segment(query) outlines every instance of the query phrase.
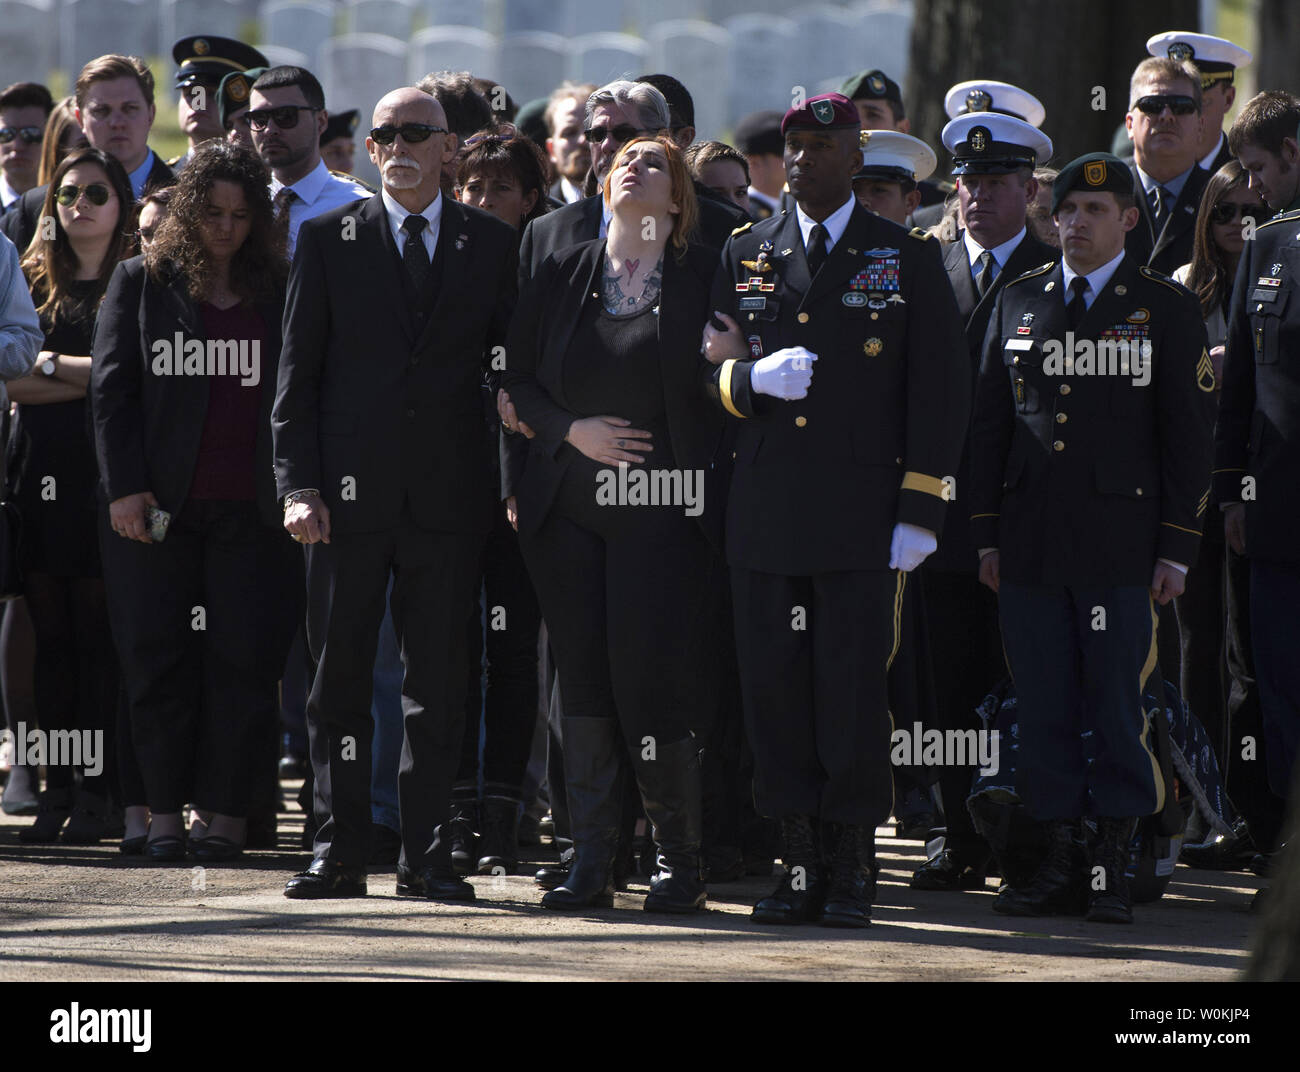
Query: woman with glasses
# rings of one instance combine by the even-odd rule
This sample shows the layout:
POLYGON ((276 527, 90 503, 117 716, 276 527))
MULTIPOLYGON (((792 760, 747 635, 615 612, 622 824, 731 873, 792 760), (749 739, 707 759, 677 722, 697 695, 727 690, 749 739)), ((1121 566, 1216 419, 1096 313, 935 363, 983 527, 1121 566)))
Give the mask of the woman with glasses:
POLYGON ((563 736, 567 793, 576 857, 565 883, 544 896, 542 906, 564 910, 611 904, 623 774, 629 757, 659 851, 660 869, 643 906, 651 911, 692 912, 706 903, 701 851, 701 777, 699 748, 692 731, 707 721, 716 661, 709 653, 710 540, 716 540, 721 504, 712 466, 723 424, 705 396, 698 332, 708 317, 716 254, 690 243, 699 208, 681 152, 668 137, 636 137, 621 148, 606 179, 606 197, 614 210, 607 236, 549 257, 520 301, 507 346, 506 388, 532 436, 518 494, 519 539, 547 621, 564 699, 563 736))
POLYGON ((159 861, 183 860, 187 851, 181 808, 194 805, 189 849, 199 862, 228 861, 243 850, 257 758, 277 730, 279 680, 301 604, 302 558, 280 526, 271 462, 270 413, 275 391, 286 273, 282 232, 273 227, 266 168, 257 156, 218 139, 197 147, 174 187, 168 211, 146 255, 121 264, 110 284, 96 328, 91 391, 99 466, 107 503, 100 532, 110 615, 127 686, 133 739, 151 818, 144 856, 159 861))
POLYGON ((62 730, 79 732, 84 752, 79 770, 66 763, 47 762, 47 783, 34 824, 19 833, 23 842, 47 844, 60 836, 68 843, 89 844, 121 833, 121 813, 113 797, 113 748, 118 672, 110 635, 96 534, 96 468, 85 399, 91 372, 91 340, 97 309, 118 262, 135 252, 130 226, 133 201, 128 177, 116 159, 89 147, 72 153, 57 167, 45 195, 41 216, 54 222, 52 239, 39 230, 22 261, 45 332, 45 344, 32 374, 8 386, 18 409, 13 446, 13 488, 23 520, 24 593, 35 632, 34 695, 41 727, 47 734, 62 730))
MULTIPOLYGON (((1227 550, 1216 504, 1207 507, 1198 560, 1187 576, 1185 592, 1174 600, 1181 641, 1181 691, 1184 698, 1204 725, 1219 757, 1230 747, 1227 738, 1225 655, 1227 550)), ((1226 315, 1240 258, 1244 248, 1246 229, 1262 224, 1274 214, 1249 186, 1249 174, 1233 159, 1208 179, 1197 216, 1192 261, 1176 270, 1173 277, 1197 295, 1206 325, 1216 393, 1221 386, 1226 337, 1226 315)), ((1201 840, 1197 831, 1189 831, 1186 840, 1190 845, 1201 840)))

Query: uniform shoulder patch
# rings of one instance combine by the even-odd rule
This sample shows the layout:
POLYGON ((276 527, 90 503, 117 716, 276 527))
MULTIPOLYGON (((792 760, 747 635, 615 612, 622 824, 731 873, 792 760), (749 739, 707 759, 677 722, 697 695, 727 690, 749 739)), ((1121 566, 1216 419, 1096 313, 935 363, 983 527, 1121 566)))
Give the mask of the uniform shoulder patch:
POLYGON ((929 232, 919 227, 912 227, 908 233, 912 238, 924 241, 934 238, 929 232))
POLYGON ((753 221, 747 221, 745 224, 732 230, 731 236, 739 235, 747 231, 753 227, 753 221))
POLYGON ((1041 266, 1031 269, 1008 281, 1005 285, 1010 286, 1014 284, 1040 275, 1052 269, 1057 262, 1055 261, 1049 261, 1041 266))
POLYGON ((1140 275, 1159 283, 1180 294, 1186 293, 1186 289, 1166 276, 1146 266, 1139 266, 1140 275))

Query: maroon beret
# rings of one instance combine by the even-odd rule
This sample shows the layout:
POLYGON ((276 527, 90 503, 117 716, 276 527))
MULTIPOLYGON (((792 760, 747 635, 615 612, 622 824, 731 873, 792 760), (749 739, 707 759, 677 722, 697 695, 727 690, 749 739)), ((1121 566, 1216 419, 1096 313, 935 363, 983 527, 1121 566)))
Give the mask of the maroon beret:
POLYGON ((781 125, 782 136, 791 130, 808 129, 816 130, 837 129, 858 129, 861 124, 857 108, 850 99, 839 93, 830 93, 808 98, 800 108, 792 108, 786 112, 781 125))

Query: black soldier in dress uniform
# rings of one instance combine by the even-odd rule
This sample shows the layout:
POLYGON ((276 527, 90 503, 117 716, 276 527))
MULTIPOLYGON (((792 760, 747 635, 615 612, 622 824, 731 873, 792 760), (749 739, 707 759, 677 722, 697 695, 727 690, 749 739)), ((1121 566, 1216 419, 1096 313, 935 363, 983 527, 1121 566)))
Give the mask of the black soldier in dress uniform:
POLYGON ((197 145, 206 140, 225 137, 226 133, 221 120, 219 106, 221 81, 232 72, 243 72, 252 67, 266 67, 270 63, 260 51, 240 41, 209 35, 193 35, 181 39, 173 46, 173 58, 176 65, 175 86, 180 93, 178 115, 180 128, 188 136, 189 148, 186 153, 166 162, 177 173, 184 167, 190 154, 197 145))
POLYGON ((712 301, 728 331, 705 327, 705 345, 720 403, 737 421, 726 539, 746 721, 755 761, 754 798, 761 813, 781 818, 786 871, 777 890, 754 909, 756 921, 867 926, 874 892, 871 837, 891 811, 890 718, 886 673, 897 646, 906 573, 935 548, 965 429, 970 390, 960 318, 943 272, 937 243, 864 211, 852 194, 851 179, 860 166, 859 116, 847 97, 828 93, 789 111, 783 120, 787 182, 798 206, 784 215, 738 230, 725 247, 712 301))
POLYGON ((1154 35, 1146 43, 1150 56, 1166 56, 1177 61, 1189 61, 1201 75, 1203 130, 1197 153, 1199 166, 1211 175, 1233 158, 1221 124, 1235 101, 1234 77, 1236 68, 1249 64, 1253 57, 1249 51, 1223 38, 1183 31, 1170 31, 1154 35))
POLYGON ((1033 881, 1019 888, 1004 885, 993 907, 1006 915, 1078 913, 1086 896, 1090 921, 1132 922, 1125 872, 1136 820, 1162 809, 1166 790, 1152 744, 1153 727, 1141 701, 1145 683, 1157 668, 1156 601, 1165 604, 1182 591, 1186 567, 1194 562, 1209 495, 1210 432, 1214 379, 1198 305, 1190 292, 1136 262, 1124 248, 1124 233, 1138 223, 1131 172, 1116 156, 1089 153, 1061 169, 1052 198, 1064 255, 1007 283, 997 300, 986 336, 971 439, 971 511, 981 579, 998 593, 1003 639, 1019 700, 1018 788, 1028 815, 1048 823, 1050 852, 1033 881), (1090 877, 1083 872, 1085 816, 1095 821, 1090 877))

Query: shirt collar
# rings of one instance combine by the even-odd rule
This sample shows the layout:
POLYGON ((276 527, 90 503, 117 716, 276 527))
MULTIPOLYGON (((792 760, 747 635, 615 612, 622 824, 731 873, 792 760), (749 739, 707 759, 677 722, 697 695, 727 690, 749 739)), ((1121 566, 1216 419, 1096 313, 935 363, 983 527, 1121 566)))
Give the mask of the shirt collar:
POLYGON ((585 195, 581 189, 565 177, 561 175, 560 182, 560 191, 562 198, 566 204, 574 203, 583 199, 585 195))
POLYGON ((1193 171, 1198 165, 1194 164, 1182 174, 1162 183, 1147 174, 1135 163, 1135 167, 1137 171, 1145 193, 1149 195, 1156 186, 1162 186, 1171 194, 1175 201, 1181 194, 1183 188, 1193 171))
MULTIPOLYGON (((1087 274, 1088 290, 1094 298, 1100 295, 1117 269, 1124 256, 1124 249, 1110 261, 1100 266, 1087 274)), ((1072 269, 1063 257, 1062 261, 1064 292, 1064 300, 1068 303, 1071 283, 1080 274, 1072 269)))
MULTIPOLYGON (((317 166, 305 176, 297 181, 287 185, 302 202, 309 206, 314 203, 329 183, 332 177, 323 160, 318 160, 317 166)), ((270 187, 272 199, 287 186, 274 177, 270 187)))
POLYGON ((156 155, 153 151, 149 150, 142 164, 128 175, 134 197, 138 200, 143 192, 144 187, 153 168, 156 155))
MULTIPOLYGON (((1013 238, 997 246, 986 250, 992 254, 998 272, 1004 267, 1011 254, 1023 239, 1026 233, 1026 227, 1022 227, 1013 238)), ((963 229, 963 235, 965 247, 972 272, 975 272, 981 254, 986 251, 972 236, 968 229, 963 229)))
POLYGON ((1211 151, 1197 163, 1203 169, 1212 172, 1215 170, 1214 163, 1224 144, 1225 138, 1221 130, 1220 135, 1215 145, 1211 151))
POLYGON ((19 199, 22 196, 8 184, 2 173, 0 173, 0 211, 7 207, 13 202, 19 199))
MULTIPOLYGON (((854 207, 857 203, 855 196, 851 193, 847 201, 831 215, 821 222, 827 233, 826 251, 829 253, 843 234, 854 207)), ((796 214, 805 248, 806 249, 810 240, 811 231, 817 222, 807 215, 802 208, 796 205, 796 214)))
MULTIPOLYGON (((391 227, 395 234, 401 232, 405 219, 412 214, 392 198, 386 188, 381 187, 381 198, 391 227)), ((434 234, 439 224, 443 205, 443 199, 440 190, 434 199, 421 213, 427 221, 426 234, 434 234)))

